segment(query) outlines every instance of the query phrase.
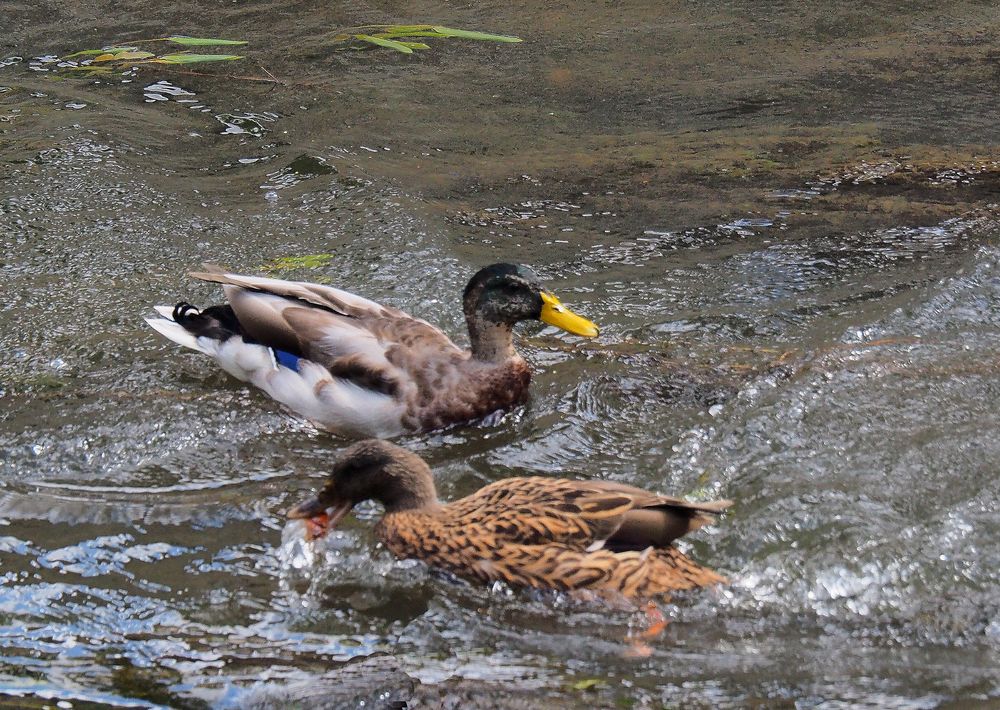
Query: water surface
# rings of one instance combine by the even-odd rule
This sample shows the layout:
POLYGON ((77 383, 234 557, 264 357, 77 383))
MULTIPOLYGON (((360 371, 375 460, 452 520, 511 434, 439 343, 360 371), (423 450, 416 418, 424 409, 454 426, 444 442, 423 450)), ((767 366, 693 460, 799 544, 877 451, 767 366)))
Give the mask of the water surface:
POLYGON ((856 8, 837 3, 641 3, 480 5, 239 3, 206 11, 202 3, 134 4, 111 16, 93 3, 53 9, 15 1, 0 47, 0 576, 0 705, 263 707, 286 704, 468 706, 927 707, 998 703, 1000 430, 1000 155, 997 151, 996 16, 988 2, 856 8), (282 512, 314 488, 345 442, 317 433, 194 354, 180 351, 144 326, 151 304, 214 301, 216 289, 183 276, 205 260, 244 270, 329 282, 430 319, 464 343, 458 290, 479 266, 502 259, 531 263, 565 301, 603 326, 599 340, 586 342, 539 326, 521 326, 518 344, 536 370, 531 403, 494 423, 406 438, 434 467, 442 497, 453 498, 508 475, 561 475, 624 481, 672 493, 735 499, 734 511, 688 543, 693 556, 732 578, 730 587, 677 597, 666 609, 672 622, 648 655, 636 658, 625 638, 643 617, 547 596, 473 587, 388 558, 371 537, 375 508, 364 508, 323 546, 306 546, 282 512), (146 69, 101 80, 57 79, 48 59, 80 47, 172 33, 249 38, 248 61, 204 72, 279 77, 281 84, 146 69), (524 45, 441 43, 418 57, 379 51, 334 55, 322 30, 376 21, 425 21, 522 35, 524 45))

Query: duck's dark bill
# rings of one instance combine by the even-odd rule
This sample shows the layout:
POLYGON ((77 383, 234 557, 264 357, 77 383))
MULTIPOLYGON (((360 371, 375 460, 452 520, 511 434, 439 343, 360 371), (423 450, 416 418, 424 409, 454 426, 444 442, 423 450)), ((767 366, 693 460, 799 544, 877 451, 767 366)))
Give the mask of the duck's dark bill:
POLYGON ((583 337, 596 337, 599 333, 598 327, 591 321, 576 314, 560 302, 553 294, 543 291, 541 295, 543 303, 539 319, 546 323, 583 337))

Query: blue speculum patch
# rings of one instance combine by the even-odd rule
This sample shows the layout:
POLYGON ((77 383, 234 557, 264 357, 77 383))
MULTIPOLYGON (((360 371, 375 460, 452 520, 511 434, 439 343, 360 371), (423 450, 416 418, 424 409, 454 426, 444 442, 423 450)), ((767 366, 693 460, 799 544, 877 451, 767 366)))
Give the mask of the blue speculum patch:
POLYGON ((276 361, 279 364, 295 371, 298 371, 299 357, 293 354, 283 351, 277 349, 273 349, 276 361))

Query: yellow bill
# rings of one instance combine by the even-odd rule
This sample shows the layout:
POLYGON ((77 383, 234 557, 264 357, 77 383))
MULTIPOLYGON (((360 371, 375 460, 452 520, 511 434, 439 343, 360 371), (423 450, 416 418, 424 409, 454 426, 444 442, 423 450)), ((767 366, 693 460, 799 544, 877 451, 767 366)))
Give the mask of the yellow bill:
POLYGON ((599 333, 599 329, 593 322, 574 313, 560 302, 555 296, 542 290, 541 295, 543 305, 539 318, 544 322, 574 334, 586 337, 596 337, 599 333))

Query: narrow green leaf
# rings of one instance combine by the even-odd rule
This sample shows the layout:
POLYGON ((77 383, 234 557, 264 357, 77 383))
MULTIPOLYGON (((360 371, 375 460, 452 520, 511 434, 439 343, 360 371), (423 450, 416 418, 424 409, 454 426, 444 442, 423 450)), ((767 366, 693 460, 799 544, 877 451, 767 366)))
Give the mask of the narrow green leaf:
POLYGON ((187 64, 204 62, 225 61, 229 61, 242 59, 243 57, 239 55, 201 54, 183 52, 160 56, 150 61, 157 63, 174 64, 187 64))
POLYGON ((297 269, 316 269, 324 267, 330 264, 334 258, 333 254, 323 253, 325 254, 314 254, 298 256, 281 257, 273 260, 261 266, 260 269, 266 272, 275 272, 292 270, 297 269))
POLYGON ((514 36, 497 35, 480 32, 463 30, 434 25, 433 30, 444 36, 475 40, 514 43, 518 43, 523 41, 522 39, 514 36))
POLYGON ((412 49, 419 49, 421 50, 430 49, 429 45, 419 42, 399 42, 403 45, 412 49))
POLYGON ((68 59, 80 56, 84 56, 99 55, 107 53, 107 50, 103 49, 92 49, 88 50, 81 50, 65 56, 60 59, 68 59))
POLYGON ((427 24, 421 25, 386 25, 386 31, 395 32, 406 32, 428 30, 432 30, 434 26, 427 24))
POLYGON ((245 45, 248 41, 242 41, 208 38, 200 38, 174 35, 163 39, 166 41, 185 46, 212 46, 235 45, 245 45))
POLYGON ((389 32, 378 33, 372 36, 383 38, 400 38, 423 37, 431 37, 444 38, 448 36, 432 30, 424 30, 426 31, 389 32))
POLYGON ((108 48, 82 50, 62 57, 62 59, 68 59, 80 56, 97 56, 105 54, 115 54, 128 51, 137 51, 137 47, 132 46, 128 47, 123 47, 113 46, 108 48))
POLYGON ((412 54, 413 50, 403 43, 391 40, 363 34, 356 34, 354 38, 380 46, 390 48, 406 54, 412 54))
MULTIPOLYGON (((155 54, 147 51, 139 51, 129 50, 114 53, 111 57, 111 61, 141 60, 150 58, 155 56, 155 54)), ((95 58, 93 62, 106 61, 102 57, 108 55, 102 55, 95 58)))
POLYGON ((372 25, 364 25, 343 29, 340 31, 378 29, 383 32, 402 33, 406 33, 414 31, 421 31, 434 29, 432 25, 403 25, 381 24, 376 24, 372 25))

